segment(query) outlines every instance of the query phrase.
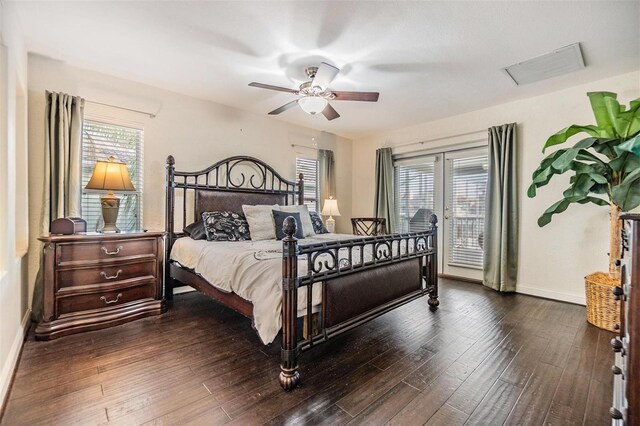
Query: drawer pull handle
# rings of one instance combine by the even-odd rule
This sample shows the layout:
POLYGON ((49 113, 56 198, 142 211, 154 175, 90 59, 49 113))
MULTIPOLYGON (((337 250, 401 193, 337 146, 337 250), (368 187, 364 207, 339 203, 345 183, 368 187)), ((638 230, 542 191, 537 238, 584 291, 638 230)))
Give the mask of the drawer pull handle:
POLYGON ((119 254, 120 250, 124 247, 120 245, 120 246, 117 247, 115 251, 111 252, 105 247, 103 246, 100 248, 106 253, 104 254, 111 255, 115 255, 119 254))
POLYGON ((116 297, 116 299, 109 301, 105 296, 101 296, 100 299, 104 301, 106 305, 107 304, 110 304, 118 302, 120 297, 122 297, 122 293, 118 293, 116 297))
POLYGON ((117 271, 115 275, 111 276, 109 276, 103 271, 100 272, 100 275, 105 279, 109 280, 118 278, 118 277, 122 271, 121 269, 117 271))

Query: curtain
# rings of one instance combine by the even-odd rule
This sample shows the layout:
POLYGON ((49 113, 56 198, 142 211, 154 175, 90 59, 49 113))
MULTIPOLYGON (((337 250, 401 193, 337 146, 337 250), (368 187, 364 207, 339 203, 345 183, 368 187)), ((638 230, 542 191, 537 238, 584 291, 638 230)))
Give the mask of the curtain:
MULTIPOLYGON (((84 99, 66 94, 46 91, 45 127, 45 153, 43 192, 43 202, 40 225, 40 231, 43 235, 49 232, 51 221, 60 217, 81 216, 81 168, 82 164, 81 147, 84 99)), ((36 278, 32 304, 32 320, 39 321, 42 314, 43 281, 42 252, 40 262, 41 266, 36 278)))
POLYGON ((325 199, 329 199, 331 196, 336 199, 336 190, 335 167, 334 155, 333 151, 320 149, 318 152, 318 174, 320 193, 319 207, 321 211, 325 199))
POLYGON ((385 218, 388 232, 394 232, 396 228, 394 193, 394 168, 391 148, 381 148, 376 151, 375 191, 375 197, 374 216, 377 218, 385 218))
POLYGON ((518 188, 516 164, 517 158, 516 124, 512 123, 489 128, 488 136, 489 163, 487 184, 485 221, 484 228, 484 257, 483 264, 484 270, 483 285, 502 292, 512 292, 516 290, 518 245, 518 188))

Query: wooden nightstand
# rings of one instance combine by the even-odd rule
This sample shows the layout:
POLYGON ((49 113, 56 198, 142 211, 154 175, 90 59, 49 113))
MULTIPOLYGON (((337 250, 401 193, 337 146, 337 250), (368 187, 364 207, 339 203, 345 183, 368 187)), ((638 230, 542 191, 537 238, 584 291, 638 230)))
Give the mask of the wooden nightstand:
POLYGON ((38 340, 48 340, 70 334, 109 327, 147 316, 159 314, 165 311, 165 303, 163 297, 163 256, 164 232, 85 233, 72 235, 49 235, 38 238, 44 243, 43 274, 44 278, 43 301, 43 319, 36 328, 35 335, 38 340))

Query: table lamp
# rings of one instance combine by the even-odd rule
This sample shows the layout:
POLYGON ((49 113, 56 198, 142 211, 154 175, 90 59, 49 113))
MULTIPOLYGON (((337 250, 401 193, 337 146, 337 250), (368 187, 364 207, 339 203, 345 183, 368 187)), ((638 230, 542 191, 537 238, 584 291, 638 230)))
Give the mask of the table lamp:
POLYGON ((131 181, 127 167, 125 163, 117 162, 115 157, 110 156, 107 161, 97 161, 91 178, 84 189, 105 190, 109 191, 101 199, 101 203, 104 225, 102 232, 121 232, 116 225, 120 204, 120 199, 114 195, 114 191, 136 191, 131 181))
POLYGON ((330 197, 329 199, 325 199, 324 205, 322 211, 322 215, 330 217, 326 221, 326 226, 328 231, 332 233, 335 231, 335 221, 332 216, 340 216, 340 213, 338 209, 337 200, 330 197))

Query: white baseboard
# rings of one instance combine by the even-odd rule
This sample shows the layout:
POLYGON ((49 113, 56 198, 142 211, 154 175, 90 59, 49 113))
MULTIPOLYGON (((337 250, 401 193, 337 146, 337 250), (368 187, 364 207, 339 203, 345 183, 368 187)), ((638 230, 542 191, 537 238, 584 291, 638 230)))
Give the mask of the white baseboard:
POLYGON ((189 292, 196 291, 195 289, 189 286, 180 286, 173 289, 174 296, 176 294, 180 294, 189 292))
POLYGON ((8 354, 8 356, 0 374, 0 407, 4 403, 18 360, 29 324, 31 311, 28 308, 21 322, 20 328, 16 334, 8 354))
POLYGON ((586 305, 586 299, 584 294, 580 295, 544 290, 536 288, 518 285, 517 284, 516 292, 533 296, 539 297, 582 305, 586 305))

